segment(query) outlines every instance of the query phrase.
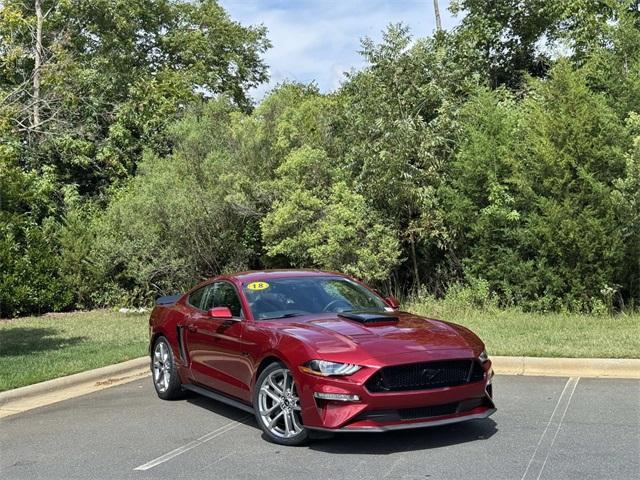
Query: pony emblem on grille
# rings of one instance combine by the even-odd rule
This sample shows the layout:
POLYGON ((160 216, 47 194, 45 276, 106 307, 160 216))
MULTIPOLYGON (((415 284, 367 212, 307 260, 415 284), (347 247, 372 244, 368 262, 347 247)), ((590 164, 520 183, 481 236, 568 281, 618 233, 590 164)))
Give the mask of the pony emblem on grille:
POLYGON ((421 373, 421 379, 425 382, 429 382, 436 378, 441 372, 441 370, 440 369, 436 369, 424 368, 421 373))

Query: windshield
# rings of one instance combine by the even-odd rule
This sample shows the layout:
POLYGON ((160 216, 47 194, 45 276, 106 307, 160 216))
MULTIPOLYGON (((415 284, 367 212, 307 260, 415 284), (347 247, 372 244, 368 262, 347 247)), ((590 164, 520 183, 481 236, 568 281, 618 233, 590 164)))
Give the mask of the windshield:
POLYGON ((249 282, 243 285, 243 290, 255 319, 262 319, 285 318, 301 315, 333 312, 362 311, 384 311, 387 306, 381 298, 357 283, 342 277, 314 277, 279 278, 266 281, 249 282))

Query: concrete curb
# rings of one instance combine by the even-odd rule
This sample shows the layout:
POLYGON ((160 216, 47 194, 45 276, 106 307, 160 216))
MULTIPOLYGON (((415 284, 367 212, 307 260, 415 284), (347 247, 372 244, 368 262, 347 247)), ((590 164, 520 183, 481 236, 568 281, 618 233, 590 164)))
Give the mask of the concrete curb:
POLYGON ((142 369, 149 370, 149 357, 141 357, 135 359, 112 365, 82 372, 46 381, 31 385, 10 390, 4 392, 0 392, 0 405, 12 400, 19 398, 24 399, 50 392, 52 390, 72 387, 83 383, 104 382, 116 377, 120 378, 130 376, 142 369))
POLYGON ((0 418, 12 415, 17 413, 89 393, 137 379, 150 374, 149 357, 145 356, 117 364, 83 372, 3 392, 0 392, 0 418))
POLYGON ((597 378, 619 378, 640 379, 640 359, 604 359, 582 358, 560 358, 522 357, 491 356, 494 370, 497 374, 512 375, 588 377, 597 378))

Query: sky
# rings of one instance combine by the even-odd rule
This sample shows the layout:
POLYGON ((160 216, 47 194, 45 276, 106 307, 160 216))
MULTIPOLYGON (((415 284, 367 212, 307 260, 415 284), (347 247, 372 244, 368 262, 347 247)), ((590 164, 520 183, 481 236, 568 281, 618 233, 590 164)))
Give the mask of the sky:
MULTIPOLYGON (((401 22, 409 26, 414 38, 433 34, 435 27, 433 0, 219 0, 233 19, 245 25, 266 25, 273 46, 265 55, 265 62, 269 66, 271 79, 268 84, 260 86, 250 93, 256 100, 260 100, 268 90, 285 80, 297 81, 305 83, 315 82, 322 92, 332 91, 339 87, 345 72, 363 67, 364 63, 358 53, 361 38, 369 37, 377 41, 381 40, 383 30, 391 23, 401 22)), ((450 29, 458 23, 448 10, 449 0, 439 0, 443 29, 450 29)))

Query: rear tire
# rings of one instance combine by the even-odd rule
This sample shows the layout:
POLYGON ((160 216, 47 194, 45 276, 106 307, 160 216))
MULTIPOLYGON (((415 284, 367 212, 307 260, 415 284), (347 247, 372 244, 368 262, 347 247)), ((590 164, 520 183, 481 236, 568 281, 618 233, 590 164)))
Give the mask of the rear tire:
POLYGON ((309 431, 303 426, 300 414, 300 407, 299 398, 293 376, 286 366, 279 362, 274 362, 265 368, 258 378, 254 394, 253 404, 257 423, 263 431, 267 439, 272 442, 280 445, 293 446, 304 444, 309 439, 309 431))
POLYGON ((156 340, 154 344, 151 361, 152 380, 158 397, 164 400, 173 400, 181 397, 182 391, 181 384, 178 373, 172 350, 168 341, 163 335, 156 340))

